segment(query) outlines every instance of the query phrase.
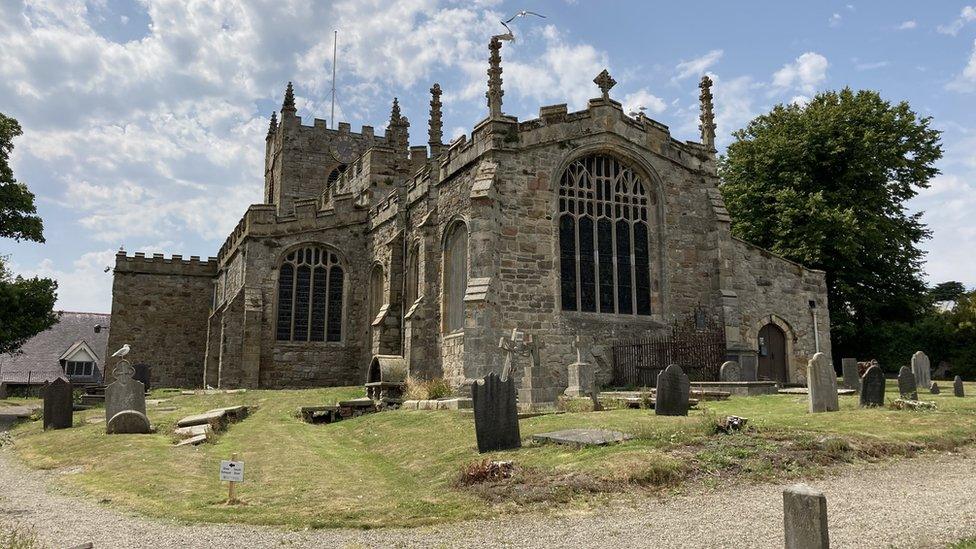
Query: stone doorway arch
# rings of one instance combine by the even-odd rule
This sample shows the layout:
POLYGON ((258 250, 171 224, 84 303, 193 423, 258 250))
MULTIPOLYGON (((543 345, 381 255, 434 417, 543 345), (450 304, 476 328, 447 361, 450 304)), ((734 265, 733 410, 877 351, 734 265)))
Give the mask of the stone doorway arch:
POLYGON ((787 353, 787 338, 785 332, 776 323, 770 322, 765 325, 759 330, 758 339, 758 363, 757 376, 759 380, 773 380, 785 385, 789 380, 787 353))

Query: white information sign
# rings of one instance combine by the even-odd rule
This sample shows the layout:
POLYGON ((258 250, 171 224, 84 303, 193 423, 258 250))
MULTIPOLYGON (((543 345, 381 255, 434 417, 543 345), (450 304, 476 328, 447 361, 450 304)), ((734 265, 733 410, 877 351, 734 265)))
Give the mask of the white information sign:
POLYGON ((242 482, 244 479, 244 461, 238 461, 222 460, 220 463, 220 481, 242 482))

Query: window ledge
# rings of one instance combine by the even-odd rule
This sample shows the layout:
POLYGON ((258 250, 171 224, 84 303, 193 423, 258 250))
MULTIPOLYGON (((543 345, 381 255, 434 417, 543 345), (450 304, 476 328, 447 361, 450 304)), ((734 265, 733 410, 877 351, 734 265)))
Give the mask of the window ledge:
POLYGON ((618 314, 614 313, 585 312, 560 310, 558 314, 566 318, 593 321, 604 321, 610 323, 625 324, 623 323, 648 325, 655 327, 663 327, 667 326, 660 314, 653 314, 649 316, 643 315, 618 314))
POLYGON ((318 341, 314 342, 308 341, 275 341, 275 347, 294 349, 304 349, 310 347, 321 347, 325 348, 332 347, 346 347, 347 343, 344 341, 318 341))

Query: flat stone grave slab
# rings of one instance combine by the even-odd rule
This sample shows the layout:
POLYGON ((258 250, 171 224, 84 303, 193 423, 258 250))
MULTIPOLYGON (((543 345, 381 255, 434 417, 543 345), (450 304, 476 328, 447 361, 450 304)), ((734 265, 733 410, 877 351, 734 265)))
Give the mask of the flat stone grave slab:
MULTIPOLYGON (((805 387, 792 387, 790 388, 778 389, 777 394, 798 395, 805 395, 809 394, 809 389, 805 387)), ((856 390, 847 388, 837 388, 837 395, 853 395, 858 393, 856 390)))
POLYGON ((185 439, 178 442, 175 446, 179 447, 183 446, 196 445, 202 444, 208 440, 207 435, 203 434, 199 434, 185 439))
POLYGON ((209 424, 214 427, 215 430, 219 430, 228 424, 240 421, 246 417, 250 411, 248 406, 242 405, 215 409, 199 414, 188 416, 181 419, 177 422, 177 427, 186 427, 198 425, 209 424))
POLYGON ((628 434, 616 431, 600 429, 587 429, 580 428, 576 429, 570 429, 533 435, 532 439, 537 442, 550 442, 560 444, 577 446, 581 447, 586 446, 599 446, 622 442, 633 438, 633 436, 628 434))

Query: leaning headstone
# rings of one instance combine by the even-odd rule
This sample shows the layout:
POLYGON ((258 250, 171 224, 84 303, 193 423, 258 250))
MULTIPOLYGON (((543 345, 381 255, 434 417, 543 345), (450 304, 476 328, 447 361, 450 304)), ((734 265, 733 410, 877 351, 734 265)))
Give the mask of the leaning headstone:
POLYGON ((476 437, 479 452, 483 453, 492 451, 519 448, 521 444, 519 429, 514 379, 510 378, 503 381, 496 373, 491 373, 482 380, 474 383, 471 388, 474 410, 476 437))
POLYGON ((816 353, 808 363, 807 374, 807 381, 809 392, 809 411, 813 413, 835 411, 839 410, 836 374, 832 365, 824 353, 816 353))
POLYGON ((940 394, 941 391, 939 386, 938 386, 937 382, 933 381, 931 384, 929 389, 931 394, 940 394))
POLYGON ((43 391, 43 426, 44 430, 70 428, 73 424, 73 411, 72 384, 63 378, 59 378, 45 385, 43 391))
POLYGON ((861 380, 860 406, 864 407, 883 406, 885 397, 886 381, 884 374, 879 366, 870 366, 861 380))
POLYGON ((908 366, 902 366, 899 371, 898 380, 899 393, 900 393, 902 399, 918 400, 917 391, 917 383, 915 375, 908 366))
POLYGON ((956 375, 954 379, 953 386, 954 396, 959 397, 964 397, 965 395, 963 382, 960 376, 956 375))
POLYGON ((911 358, 912 371, 915 376, 917 385, 926 388, 930 387, 931 381, 931 374, 930 361, 926 354, 921 351, 917 351, 911 358))
POLYGON ((856 358, 842 358, 842 367, 843 383, 846 388, 853 389, 860 392, 861 384, 861 379, 858 370, 858 364, 856 358))
MULTIPOLYGON (((134 411, 146 416, 146 407, 144 387, 142 383, 133 379, 134 370, 128 362, 123 360, 116 365, 114 370, 115 380, 105 388, 105 412, 107 432, 122 432, 120 431, 109 431, 108 425, 114 416, 124 411, 134 411)), ((148 428, 142 432, 150 432, 148 428)))
POLYGON ((826 498, 822 492, 804 484, 797 484, 785 489, 783 493, 784 511, 785 543, 786 549, 829 549, 829 543, 826 498))
POLYGON ((749 382, 758 380, 758 357, 751 355, 742 355, 739 360, 741 368, 740 370, 741 374, 741 381, 749 382))
POLYGON ((151 432, 151 426, 147 417, 144 413, 134 410, 123 410, 109 419, 106 425, 106 434, 143 434, 151 432))
POLYGON ((690 379, 677 364, 672 364, 658 374, 655 397, 655 414, 666 416, 688 416, 690 389, 690 379))
POLYGON ((723 363, 720 369, 720 380, 726 382, 738 382, 742 381, 742 371, 738 362, 734 361, 728 361, 723 363))

